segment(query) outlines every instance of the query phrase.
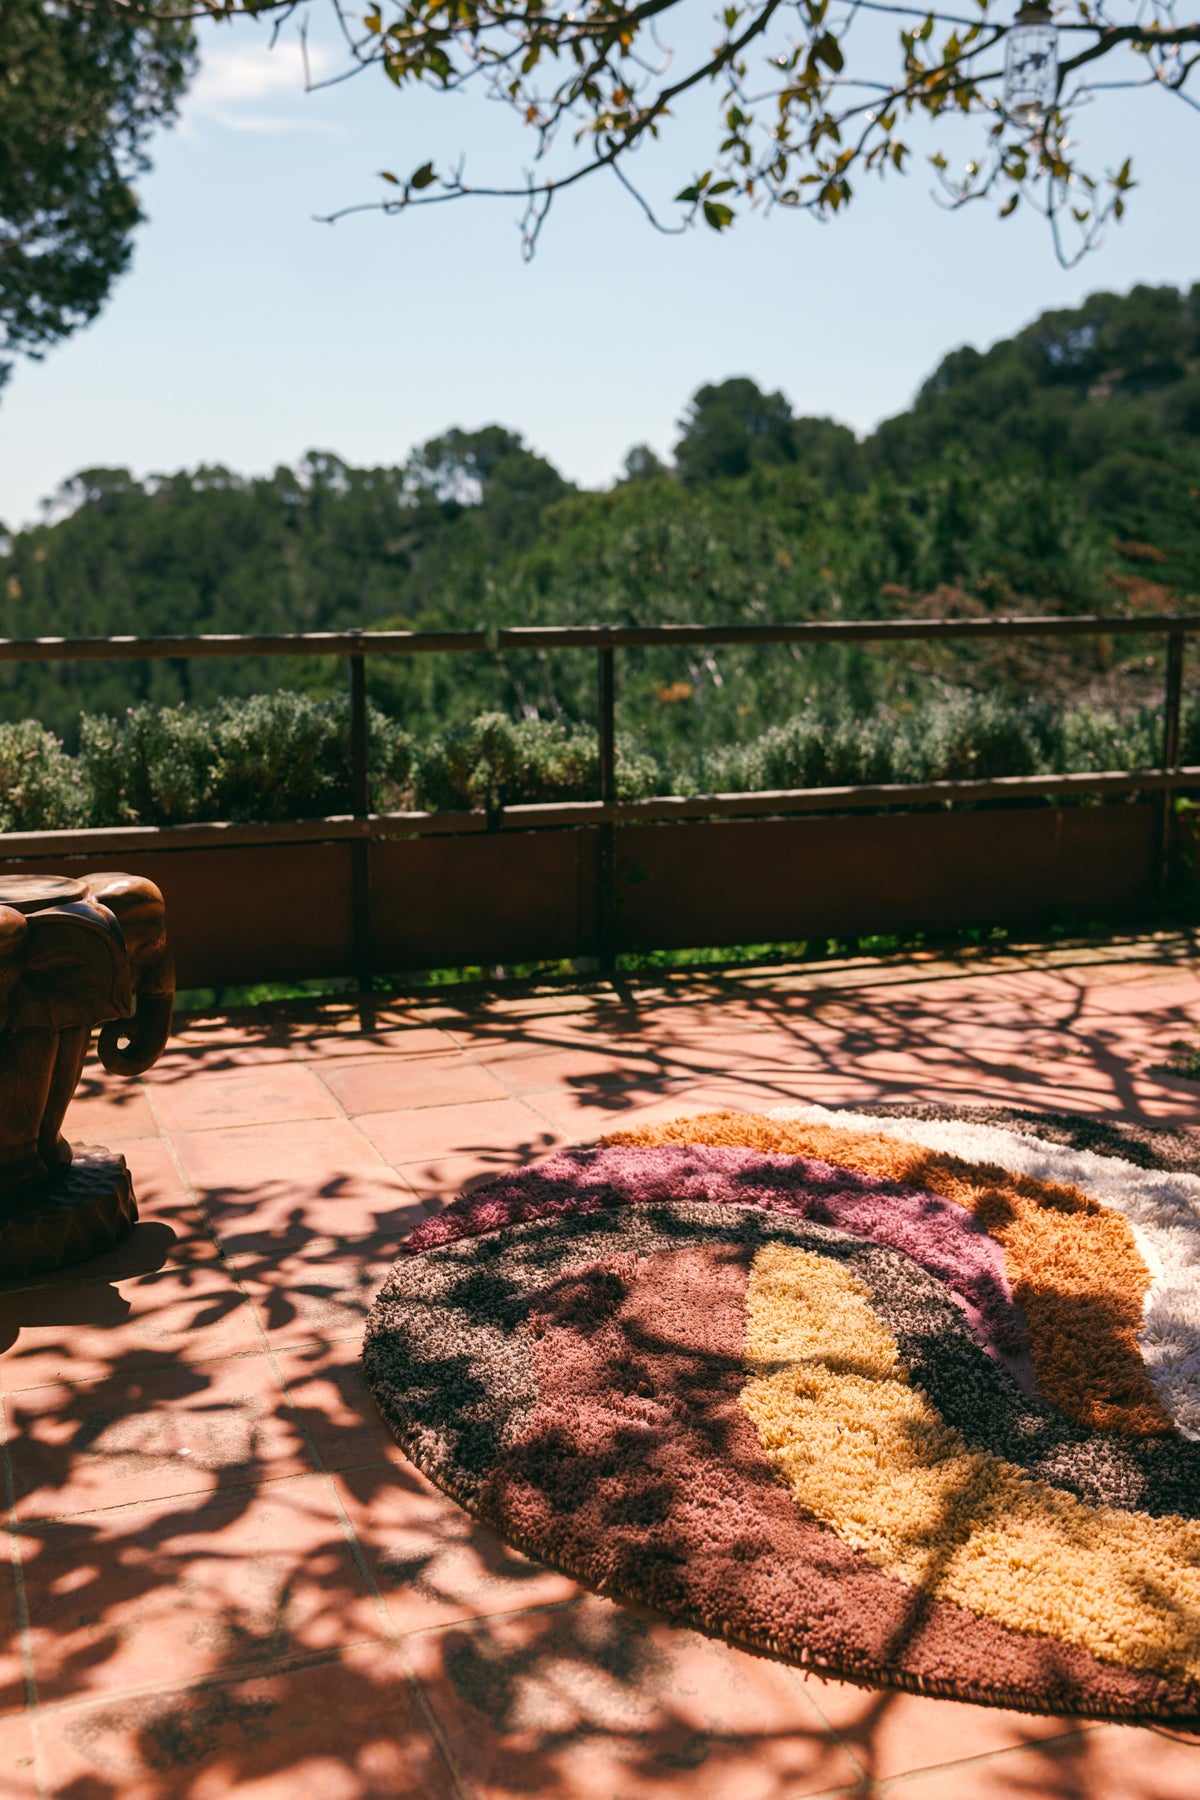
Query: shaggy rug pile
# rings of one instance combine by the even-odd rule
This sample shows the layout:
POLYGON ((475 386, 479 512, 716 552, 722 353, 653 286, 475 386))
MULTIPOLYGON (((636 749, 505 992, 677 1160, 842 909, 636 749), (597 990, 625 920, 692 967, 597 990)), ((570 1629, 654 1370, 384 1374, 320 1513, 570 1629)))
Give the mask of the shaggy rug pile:
POLYGON ((1200 1713, 1200 1138, 1064 1115, 922 1107, 858 1113, 805 1106, 763 1114, 719 1113, 628 1131, 489 1181, 409 1237, 368 1321, 363 1364, 379 1407, 406 1452, 442 1488, 519 1548, 611 1595, 637 1601, 733 1642, 844 1678, 1029 1710, 1193 1721, 1200 1713))

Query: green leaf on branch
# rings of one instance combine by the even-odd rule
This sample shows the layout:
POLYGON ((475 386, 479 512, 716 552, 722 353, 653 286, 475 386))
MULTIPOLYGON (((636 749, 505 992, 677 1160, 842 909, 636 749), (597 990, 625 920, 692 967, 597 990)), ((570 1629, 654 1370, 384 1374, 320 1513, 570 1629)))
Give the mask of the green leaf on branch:
POLYGON ((844 58, 839 41, 833 33, 825 32, 814 44, 812 53, 815 60, 823 63, 835 73, 840 73, 844 67, 844 58))

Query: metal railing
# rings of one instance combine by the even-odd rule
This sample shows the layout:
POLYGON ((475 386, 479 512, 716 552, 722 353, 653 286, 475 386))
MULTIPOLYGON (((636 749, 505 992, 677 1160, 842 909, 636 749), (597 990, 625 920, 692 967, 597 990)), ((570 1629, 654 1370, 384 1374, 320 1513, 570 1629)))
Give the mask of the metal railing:
POLYGON ((472 631, 390 631, 0 640, 0 663, 174 660, 242 657, 345 656, 349 675, 351 813, 270 824, 211 823, 160 827, 124 827, 0 834, 0 858, 345 840, 352 843, 356 961, 365 986, 370 977, 370 841, 436 833, 589 826, 599 830, 597 905, 601 957, 612 960, 615 892, 615 826, 625 823, 792 814, 1069 795, 1162 794, 1162 875, 1170 862, 1173 790, 1200 786, 1200 767, 1178 766, 1185 639, 1200 629, 1200 612, 1139 617, 1090 615, 952 620, 856 620, 714 627, 701 625, 512 627, 472 631), (623 648, 846 644, 1134 635, 1166 638, 1162 757, 1154 769, 747 792, 616 800, 616 650, 623 648), (596 652, 599 773, 597 801, 507 805, 493 811, 371 813, 366 657, 397 657, 583 648, 596 652))

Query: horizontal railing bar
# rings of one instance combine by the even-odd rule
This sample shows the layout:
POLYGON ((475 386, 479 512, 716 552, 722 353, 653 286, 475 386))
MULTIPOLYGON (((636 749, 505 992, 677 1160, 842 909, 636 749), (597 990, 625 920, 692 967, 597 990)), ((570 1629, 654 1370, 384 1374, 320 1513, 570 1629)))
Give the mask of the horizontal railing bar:
POLYGON ((627 823, 713 817, 876 809, 958 800, 968 801, 1078 794, 1113 794, 1170 790, 1179 787, 1200 785, 1200 765, 1167 770, 1123 771, 867 785, 717 794, 682 797, 662 796, 603 805, 598 802, 534 804, 502 808, 497 817, 502 830, 549 824, 627 823))
POLYGON ((1200 614, 1190 613, 1139 617, 1095 615, 1052 617, 1011 617, 974 620, 852 620, 728 626, 674 625, 638 627, 505 627, 497 633, 499 649, 552 648, 668 647, 672 645, 719 645, 908 640, 934 640, 1015 636, 1064 636, 1184 632, 1200 630, 1200 614))
POLYGON ((728 645, 966 639, 1014 636, 1148 635, 1200 631, 1200 613, 1137 616, 1087 615, 954 620, 849 620, 725 626, 679 625, 648 626, 507 627, 494 631, 371 631, 265 634, 203 634, 188 636, 0 639, 0 663, 292 656, 456 654, 501 650, 728 645))
POLYGON ((0 639, 0 662, 38 661, 149 660, 259 656, 271 657, 364 654, 400 655, 436 652, 461 653, 486 651, 494 641, 484 630, 435 632, 371 631, 277 634, 203 634, 190 636, 0 639))
POLYGON ((223 822, 154 827, 135 826, 0 834, 0 860, 219 847, 251 847, 293 843, 380 840, 417 835, 456 835, 540 828, 890 808, 942 802, 1164 791, 1200 785, 1200 765, 1165 770, 1119 771, 715 794, 685 797, 661 796, 621 802, 563 802, 507 806, 490 815, 484 811, 442 812, 408 811, 257 824, 223 822))
POLYGON ((0 834, 0 859, 31 858, 52 855, 119 854, 128 851, 166 851, 220 847, 248 847, 317 842, 354 841, 413 835, 443 834, 456 835, 487 830, 487 814, 481 810, 465 812, 340 815, 297 821, 262 823, 213 822, 156 827, 138 826, 0 834))

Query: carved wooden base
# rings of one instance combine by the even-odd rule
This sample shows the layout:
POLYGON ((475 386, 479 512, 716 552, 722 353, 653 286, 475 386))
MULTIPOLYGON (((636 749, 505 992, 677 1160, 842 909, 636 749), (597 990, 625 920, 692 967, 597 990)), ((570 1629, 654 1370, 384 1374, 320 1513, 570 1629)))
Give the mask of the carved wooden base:
POLYGON ((46 1273, 96 1256, 125 1239, 138 1217, 130 1173, 123 1156, 100 1148, 75 1149, 73 1163, 55 1171, 48 1181, 0 1208, 0 1279, 22 1278, 46 1273))

